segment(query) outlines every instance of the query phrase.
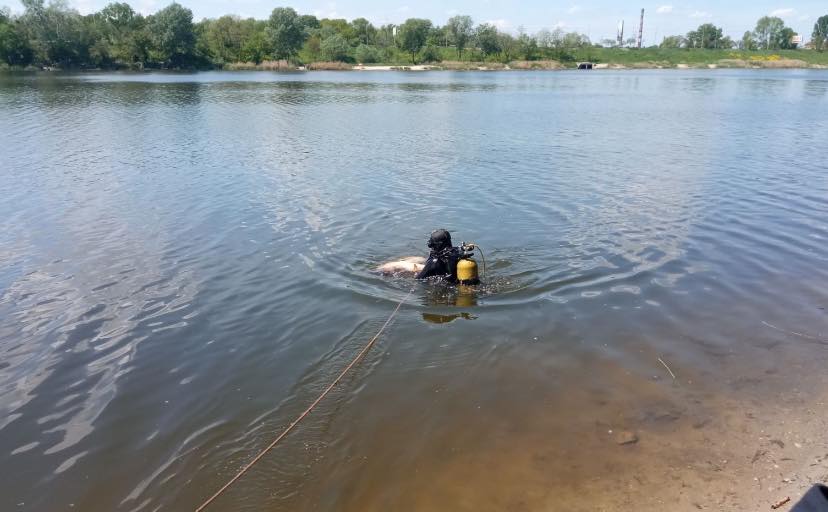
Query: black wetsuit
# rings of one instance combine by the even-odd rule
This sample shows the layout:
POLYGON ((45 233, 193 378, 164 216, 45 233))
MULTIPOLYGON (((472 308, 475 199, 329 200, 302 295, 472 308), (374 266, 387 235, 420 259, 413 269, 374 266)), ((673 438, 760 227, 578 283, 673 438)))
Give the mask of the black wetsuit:
POLYGON ((812 487, 802 498, 799 502, 790 509, 790 512, 824 512, 828 511, 828 487, 818 484, 812 487))
POLYGON ((452 283, 457 282, 457 264, 460 258, 460 249, 453 246, 438 252, 431 251, 427 260, 423 268, 416 276, 417 279, 425 279, 433 277, 440 277, 452 283))

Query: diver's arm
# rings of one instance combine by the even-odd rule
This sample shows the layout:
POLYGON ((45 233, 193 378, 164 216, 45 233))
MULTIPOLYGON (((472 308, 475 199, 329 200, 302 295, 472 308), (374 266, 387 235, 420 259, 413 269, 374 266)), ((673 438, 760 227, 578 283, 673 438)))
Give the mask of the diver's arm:
POLYGON ((432 255, 430 255, 424 265, 423 269, 416 275, 416 279, 426 279, 434 276, 441 275, 441 269, 440 260, 432 255))

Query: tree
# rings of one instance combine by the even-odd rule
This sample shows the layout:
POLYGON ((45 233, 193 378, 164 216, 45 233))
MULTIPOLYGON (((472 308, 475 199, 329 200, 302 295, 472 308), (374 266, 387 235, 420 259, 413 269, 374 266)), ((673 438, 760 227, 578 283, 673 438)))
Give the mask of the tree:
POLYGON ((742 50, 746 50, 750 51, 758 49, 758 46, 753 36, 753 33, 749 31, 746 31, 743 36, 739 43, 739 48, 742 50))
POLYGON ((536 60, 539 56, 539 50, 537 42, 535 38, 528 35, 528 34, 521 32, 517 39, 518 50, 523 59, 528 60, 536 60))
POLYGON ((686 36, 687 46, 691 48, 699 48, 712 49, 725 47, 723 33, 722 29, 712 24, 708 23, 699 26, 696 30, 688 32, 686 36))
POLYGON ((25 65, 31 63, 32 59, 32 51, 23 35, 21 34, 16 20, 11 17, 10 13, 6 10, 0 9, 0 61, 10 65, 25 65))
POLYGON ((498 42, 504 63, 510 61, 520 51, 517 40, 512 35, 505 33, 498 33, 498 42))
POLYGON ((243 44, 240 54, 240 61, 251 62, 258 64, 267 58, 273 51, 270 45, 270 41, 265 32, 266 28, 264 22, 255 21, 255 24, 250 35, 243 44))
POLYGON ((562 39, 562 48, 579 48, 590 45, 590 41, 588 36, 574 32, 565 33, 562 39))
POLYGON ((355 36, 357 43, 366 45, 373 44, 376 33, 376 29, 366 18, 357 18, 350 23, 355 36))
POLYGON ((718 48, 723 49, 731 49, 736 48, 737 44, 732 38, 728 36, 724 36, 724 37, 720 39, 718 48))
POLYGON ((785 26, 782 18, 765 16, 759 19, 754 30, 754 37, 760 48, 769 49, 779 49, 780 34, 785 26))
POLYGON ((35 61, 41 63, 50 65, 71 66, 83 64, 91 45, 86 33, 83 19, 76 11, 69 9, 63 0, 53 0, 48 6, 44 6, 43 0, 22 0, 25 10, 20 21, 25 35, 33 51, 35 61))
POLYGON ((321 46, 322 38, 317 34, 311 34, 306 40, 303 46, 302 52, 304 53, 303 58, 308 58, 312 61, 321 59, 321 46))
POLYGON ((380 27, 377 32, 375 36, 375 42, 378 47, 383 48, 387 48, 391 47, 395 45, 395 38, 394 33, 396 26, 392 24, 388 24, 380 27))
POLYGON ((112 35, 113 29, 102 18, 99 13, 81 17, 82 45, 85 47, 80 51, 84 62, 80 65, 88 65, 96 67, 110 67, 114 66, 116 49, 112 35))
POLYGON ((487 56, 501 52, 501 42, 498 36, 498 31, 494 25, 484 23, 477 27, 476 32, 477 44, 483 53, 487 56))
POLYGON ((247 35, 245 32, 246 27, 237 16, 226 15, 214 20, 209 20, 205 28, 204 35, 209 53, 213 61, 220 64, 240 61, 241 50, 247 35))
POLYGON ((687 43, 684 36, 680 36, 669 36, 665 37, 659 46, 660 48, 671 49, 675 49, 685 47, 687 43))
POLYGON ((828 46, 828 14, 819 18, 815 24, 812 35, 812 41, 816 50, 821 51, 828 46))
POLYGON ((287 7, 277 7, 272 12, 267 25, 267 33, 274 55, 278 59, 293 59, 298 51, 302 46, 307 35, 303 21, 294 9, 287 7))
MULTIPOLYGON (((131 7, 125 3, 114 2, 107 5, 94 17, 100 30, 99 39, 95 45, 99 47, 104 47, 108 57, 113 61, 129 64, 134 63, 131 46, 133 33, 143 25, 143 17, 139 22, 139 17, 131 7)), ((102 57, 103 50, 98 50, 98 54, 102 57)), ((146 57, 145 51, 142 57, 146 57)))
POLYGON ((357 43, 357 37, 353 26, 344 19, 322 19, 320 22, 319 34, 322 40, 337 34, 338 34, 345 38, 351 45, 357 43))
POLYGON ((156 58, 167 66, 174 67, 181 67, 193 63, 195 43, 194 27, 192 21, 192 11, 176 3, 172 3, 149 18, 149 30, 156 58))
POLYGON ((320 50, 324 58, 331 61, 345 61, 347 58, 350 51, 351 47, 347 40, 341 34, 335 34, 321 41, 320 50))
POLYGON ((462 60, 462 54, 468 42, 473 35, 473 22, 471 16, 459 15, 450 18, 447 23, 447 26, 458 54, 458 59, 462 60))
POLYGON ((448 25, 440 27, 434 27, 432 30, 432 36, 429 37, 434 37, 436 44, 440 46, 448 48, 450 45, 450 41, 454 41, 452 40, 450 27, 448 25))
POLYGON ((797 44, 793 42, 793 38, 797 35, 795 31, 788 27, 783 27, 778 34, 778 38, 776 42, 776 47, 780 49, 796 49, 797 44))
POLYGON ((99 16, 109 27, 123 31, 132 28, 136 18, 136 14, 129 4, 125 3, 114 2, 109 4, 100 11, 99 16))
POLYGON ((127 3, 110 3, 94 16, 100 26, 100 36, 103 41, 98 41, 95 46, 104 44, 111 60, 120 65, 140 67, 147 62, 150 44, 150 38, 146 30, 146 22, 142 15, 136 13, 127 3))
POLYGON ((535 38, 539 47, 545 49, 552 47, 552 33, 547 29, 541 29, 536 33, 535 38))
POLYGON ((313 15, 300 15, 300 22, 305 29, 308 34, 312 31, 320 28, 320 21, 313 15))
POLYGON ((426 40, 425 46, 431 46, 438 47, 443 43, 444 39, 444 33, 441 27, 432 26, 429 30, 427 35, 426 40))
POLYGON ((560 54, 565 47, 564 43, 565 33, 562 28, 558 27, 550 34, 550 47, 556 50, 560 54))
POLYGON ((399 28, 397 37, 399 47, 411 55, 412 64, 416 62, 416 55, 425 44, 430 29, 432 25, 430 21, 425 19, 410 18, 403 23, 399 28))

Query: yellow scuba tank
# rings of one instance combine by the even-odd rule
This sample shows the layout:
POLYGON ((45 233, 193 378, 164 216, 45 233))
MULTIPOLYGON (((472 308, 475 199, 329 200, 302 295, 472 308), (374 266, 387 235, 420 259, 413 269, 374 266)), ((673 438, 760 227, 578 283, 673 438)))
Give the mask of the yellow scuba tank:
POLYGON ((476 261, 470 257, 468 258, 463 258, 458 261, 457 268, 457 275, 458 281, 462 284, 475 284, 479 281, 478 276, 478 267, 476 261))
POLYGON ((460 284, 467 285, 475 285, 479 283, 478 270, 477 262, 473 258, 473 256, 475 245, 463 243, 461 246, 461 255, 457 265, 457 278, 460 284))

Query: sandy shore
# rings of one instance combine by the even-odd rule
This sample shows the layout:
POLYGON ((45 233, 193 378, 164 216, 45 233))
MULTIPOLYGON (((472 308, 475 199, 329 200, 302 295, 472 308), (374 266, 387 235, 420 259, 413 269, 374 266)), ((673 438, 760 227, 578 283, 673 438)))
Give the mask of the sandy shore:
POLYGON ((612 357, 591 355, 581 359, 570 355, 565 366, 549 361, 547 348, 540 342, 519 353, 501 351, 486 374, 464 371, 461 376, 429 369, 428 385, 434 396, 424 413, 394 393, 415 374, 392 370, 400 349, 391 352, 385 368, 373 376, 374 385, 366 387, 347 413, 327 427, 331 436, 351 439, 345 459, 315 467, 318 478, 303 479, 305 501, 299 499, 296 509, 307 508, 335 482, 350 482, 338 497, 341 510, 402 510, 549 511, 771 511, 771 505, 791 499, 777 510, 788 511, 814 483, 828 481, 828 418, 824 412, 828 401, 828 352, 816 347, 788 351, 779 345, 730 351, 702 366, 685 366, 643 344, 640 348, 641 367, 625 367, 612 357), (347 436, 356 418, 371 418, 380 403, 384 412, 376 421, 360 424, 374 433, 364 437, 347 436), (661 356, 670 369, 658 362, 661 356))

